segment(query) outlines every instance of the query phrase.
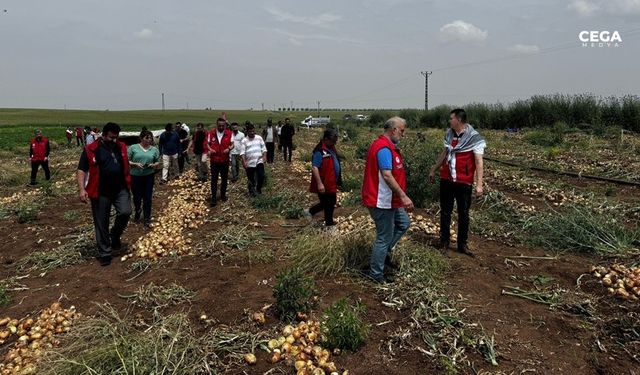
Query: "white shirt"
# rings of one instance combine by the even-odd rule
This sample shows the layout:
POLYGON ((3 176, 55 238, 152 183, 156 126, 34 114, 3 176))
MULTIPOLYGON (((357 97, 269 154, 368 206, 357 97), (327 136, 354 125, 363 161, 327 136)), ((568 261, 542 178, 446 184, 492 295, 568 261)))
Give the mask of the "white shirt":
POLYGON ((222 139, 224 135, 224 130, 221 132, 217 130, 216 129, 217 139, 219 144, 220 144, 222 139))
POLYGON ((265 142, 268 142, 273 143, 274 142, 273 135, 273 127, 267 127, 267 133, 266 137, 265 142))
POLYGON ((259 164, 264 162, 262 159, 262 155, 267 152, 266 145, 261 136, 255 135, 253 139, 246 137, 241 141, 241 146, 242 144, 240 155, 244 156, 246 160, 248 168, 252 168, 257 166, 259 164))
POLYGON ((235 135, 234 136, 232 132, 232 139, 234 146, 234 147, 231 151, 231 155, 240 155, 242 146, 242 141, 245 137, 244 133, 240 131, 237 131, 239 132, 235 135))

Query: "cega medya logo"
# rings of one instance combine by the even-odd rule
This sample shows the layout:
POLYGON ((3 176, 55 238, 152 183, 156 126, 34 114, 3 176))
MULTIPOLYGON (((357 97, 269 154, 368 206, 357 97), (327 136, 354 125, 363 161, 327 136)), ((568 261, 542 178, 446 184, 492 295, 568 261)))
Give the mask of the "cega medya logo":
POLYGON ((579 39, 582 43, 582 47, 594 47, 598 48, 613 47, 622 47, 622 39, 618 31, 609 32, 611 31, 588 31, 584 30, 586 31, 581 31, 578 35, 579 39))

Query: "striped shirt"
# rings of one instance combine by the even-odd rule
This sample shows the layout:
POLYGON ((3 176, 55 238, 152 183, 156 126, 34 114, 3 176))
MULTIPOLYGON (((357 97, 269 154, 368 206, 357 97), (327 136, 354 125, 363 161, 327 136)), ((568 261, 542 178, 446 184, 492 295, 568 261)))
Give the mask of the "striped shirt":
POLYGON ((258 164, 263 163, 262 157, 263 153, 267 152, 266 146, 261 136, 255 135, 253 139, 246 137, 242 140, 241 144, 242 144, 240 155, 244 156, 246 160, 247 168, 255 168, 258 164))

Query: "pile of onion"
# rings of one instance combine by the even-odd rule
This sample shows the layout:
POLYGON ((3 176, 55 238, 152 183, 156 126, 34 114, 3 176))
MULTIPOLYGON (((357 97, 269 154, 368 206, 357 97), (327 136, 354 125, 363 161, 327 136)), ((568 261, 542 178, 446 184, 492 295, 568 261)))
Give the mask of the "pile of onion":
POLYGON ((57 301, 48 308, 44 309, 36 319, 30 318, 25 318, 19 321, 8 317, 0 319, 0 344, 16 336, 17 338, 12 347, 5 356, 0 366, 0 374, 6 375, 21 374, 19 375, 35 374, 37 370, 36 363, 42 353, 42 349, 47 349, 58 346, 61 342, 55 337, 70 330, 73 322, 79 315, 72 306, 68 309, 63 309, 57 301))
MULTIPOLYGON (((283 361, 290 365, 294 365, 297 375, 349 375, 348 369, 340 373, 336 365, 331 359, 332 353, 327 349, 323 348, 317 343, 321 341, 321 335, 320 322, 313 320, 301 321, 297 326, 289 325, 285 326, 282 331, 282 336, 276 339, 269 340, 267 345, 270 355, 269 362, 274 364, 283 361)), ((246 354, 245 361, 249 364, 255 364, 256 360, 254 354, 246 354)), ((333 354, 338 355, 340 352, 337 348, 333 354)))
MULTIPOLYGON (((430 219, 418 214, 409 213, 411 220, 411 225, 409 229, 412 233, 422 232, 428 235, 435 236, 439 236, 440 229, 439 225, 430 220, 430 219)), ((456 242, 457 240, 457 235, 454 228, 456 225, 452 225, 450 231, 450 237, 451 241, 456 242)))
POLYGON ((640 297, 640 267, 627 268, 625 265, 615 264, 607 268, 600 266, 593 266, 591 269, 591 273, 596 277, 600 279, 603 286, 607 287, 609 293, 625 300, 630 300, 637 301, 640 297))
MULTIPOLYGON (((152 230, 138 240, 133 246, 136 256, 155 259, 160 257, 192 254, 191 245, 192 240, 190 234, 184 233, 188 230, 196 229, 204 223, 204 217, 209 211, 205 200, 209 193, 209 186, 195 180, 194 171, 189 171, 180 178, 169 183, 175 188, 168 200, 168 204, 157 216, 156 220, 151 224, 152 230)), ((133 253, 121 257, 122 262, 133 257, 133 253)))

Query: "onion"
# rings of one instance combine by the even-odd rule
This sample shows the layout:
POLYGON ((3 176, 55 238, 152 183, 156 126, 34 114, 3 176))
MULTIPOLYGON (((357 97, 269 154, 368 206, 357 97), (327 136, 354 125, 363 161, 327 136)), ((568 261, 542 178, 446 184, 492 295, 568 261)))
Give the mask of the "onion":
POLYGON ((255 365, 257 361, 257 360, 256 356, 252 353, 248 353, 244 355, 244 359, 247 364, 251 365, 255 365))
MULTIPOLYGON (((284 327, 283 331, 283 335, 286 336, 292 335, 294 332, 294 330, 293 326, 289 325, 288 325, 284 327)), ((2 325, 1 323, 0 326, 2 325)))

